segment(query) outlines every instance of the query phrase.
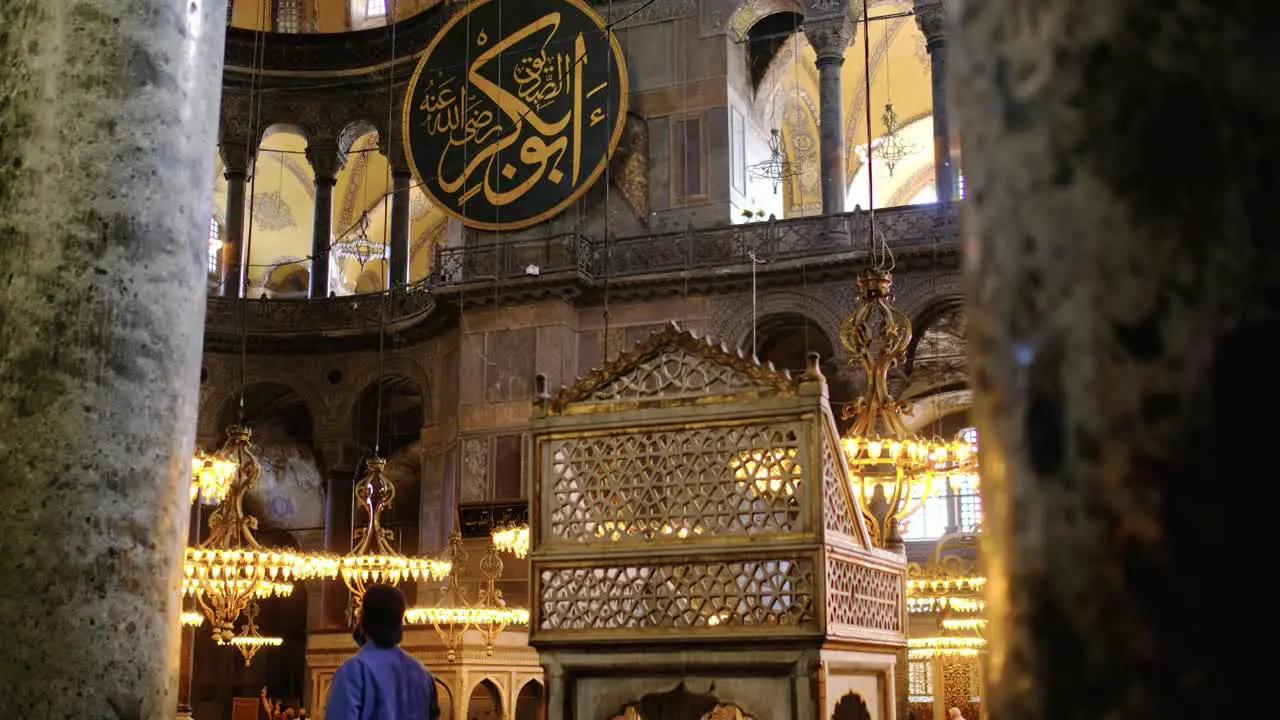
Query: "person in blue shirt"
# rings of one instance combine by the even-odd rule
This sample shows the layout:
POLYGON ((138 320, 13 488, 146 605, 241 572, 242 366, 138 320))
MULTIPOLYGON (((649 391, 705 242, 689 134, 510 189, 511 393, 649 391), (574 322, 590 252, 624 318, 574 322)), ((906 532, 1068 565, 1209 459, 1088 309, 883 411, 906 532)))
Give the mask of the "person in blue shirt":
POLYGON ((434 682, 429 672, 421 663, 399 647, 402 638, 405 601, 403 594, 393 586, 376 584, 366 588, 359 618, 359 630, 364 639, 360 650, 342 664, 334 674, 325 711, 326 720, 439 720, 440 712, 434 682))

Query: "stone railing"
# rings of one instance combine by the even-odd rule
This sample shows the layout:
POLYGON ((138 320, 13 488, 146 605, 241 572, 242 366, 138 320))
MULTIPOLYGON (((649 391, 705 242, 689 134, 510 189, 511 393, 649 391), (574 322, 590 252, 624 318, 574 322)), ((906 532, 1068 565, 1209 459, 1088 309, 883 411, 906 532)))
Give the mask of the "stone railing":
MULTIPOLYGON (((613 239, 606 243, 577 234, 439 249, 431 277, 387 294, 367 294, 319 299, 267 299, 240 301, 216 297, 208 298, 206 332, 226 338, 242 335, 357 335, 376 330, 384 321, 389 328, 414 323, 430 315, 437 305, 432 293, 472 283, 519 279, 595 283, 607 278, 641 278, 675 271, 716 272, 751 264, 753 259, 779 267, 789 261, 835 260, 868 251, 868 214, 859 212, 613 239)), ((959 238, 955 206, 917 205, 876 211, 877 232, 895 253, 923 252, 932 247, 954 247, 959 238)))
POLYGON ((392 327, 426 317, 435 309, 436 301, 423 282, 392 289, 389 293, 376 293, 318 299, 269 299, 241 300, 210 296, 207 302, 206 333, 237 335, 241 333, 281 335, 300 334, 356 334, 376 329, 383 324, 392 327))
MULTIPOLYGON (((636 276, 675 271, 724 268, 759 261, 772 263, 865 251, 869 246, 868 213, 858 212, 832 216, 822 216, 629 237, 602 243, 580 235, 563 235, 547 238, 438 249, 434 273, 428 282, 434 287, 538 275, 576 274, 584 280, 636 276)), ((955 205, 916 205, 879 210, 876 214, 877 233, 893 251, 924 250, 937 245, 951 246, 958 241, 958 225, 955 205)))

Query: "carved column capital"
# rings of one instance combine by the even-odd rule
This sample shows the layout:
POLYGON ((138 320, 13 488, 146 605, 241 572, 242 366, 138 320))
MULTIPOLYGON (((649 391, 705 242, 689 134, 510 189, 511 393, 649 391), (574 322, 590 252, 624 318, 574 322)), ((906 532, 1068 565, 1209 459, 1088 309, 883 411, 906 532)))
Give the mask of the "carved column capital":
POLYGON ((844 54, 855 34, 854 24, 842 13, 826 18, 806 21, 803 26, 803 32, 816 53, 818 66, 843 63, 844 54))
POLYGON ((219 145, 219 153, 223 163, 224 173, 229 178, 235 174, 246 178, 252 175, 254 166, 256 152, 257 148, 244 142, 237 142, 233 140, 223 140, 219 145))
POLYGON ((328 143, 308 142, 305 152, 307 159, 315 174, 317 181, 325 180, 334 181, 338 172, 345 164, 346 154, 342 152, 336 143, 328 143))
POLYGON ((917 24, 930 48, 939 43, 945 43, 947 31, 947 8, 944 0, 914 0, 913 9, 917 24))

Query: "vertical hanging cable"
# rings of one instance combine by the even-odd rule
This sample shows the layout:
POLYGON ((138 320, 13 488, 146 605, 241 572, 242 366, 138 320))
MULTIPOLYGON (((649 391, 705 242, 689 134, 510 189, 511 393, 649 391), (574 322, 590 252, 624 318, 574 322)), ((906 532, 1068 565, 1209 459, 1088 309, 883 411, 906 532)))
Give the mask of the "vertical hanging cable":
MULTIPOLYGON (((603 286, 603 354, 602 363, 609 361, 610 311, 609 307, 610 291, 610 279, 612 267, 612 239, 610 229, 610 189, 611 173, 610 162, 605 162, 605 181, 604 185, 605 199, 604 237, 605 245, 605 272, 603 286)), ((613 0, 608 0, 606 12, 607 21, 602 32, 602 39, 606 46, 606 78, 612 78, 612 58, 611 37, 613 22, 613 0)), ((612 118, 612 92, 605 99, 606 109, 605 117, 616 124, 617 118, 612 118)))
MULTIPOLYGON (((240 387, 237 424, 243 425, 245 421, 245 397, 247 389, 247 317, 248 261, 251 256, 255 207, 255 193, 257 173, 253 172, 249 180, 248 194, 249 202, 249 215, 247 223, 242 223, 241 258, 237 264, 241 275, 234 280, 240 285, 238 294, 240 314, 241 348, 240 367, 240 387)), ((256 166, 257 140, 262 136, 260 131, 262 80, 265 63, 265 44, 263 24, 263 5, 258 3, 252 47, 252 72, 250 78, 247 125, 245 142, 246 162, 256 166)))

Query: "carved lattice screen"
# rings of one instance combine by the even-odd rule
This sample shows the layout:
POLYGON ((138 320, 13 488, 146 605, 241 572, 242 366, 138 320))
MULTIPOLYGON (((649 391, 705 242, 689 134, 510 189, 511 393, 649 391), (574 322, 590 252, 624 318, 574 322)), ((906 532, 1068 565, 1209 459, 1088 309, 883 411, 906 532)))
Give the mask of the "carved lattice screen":
POLYGON ((686 428, 662 428, 590 437, 557 439, 543 444, 544 482, 549 483, 543 540, 547 544, 566 543, 585 544, 637 540, 704 538, 800 532, 809 512, 802 487, 806 476, 805 427, 798 421, 776 421, 686 428))

